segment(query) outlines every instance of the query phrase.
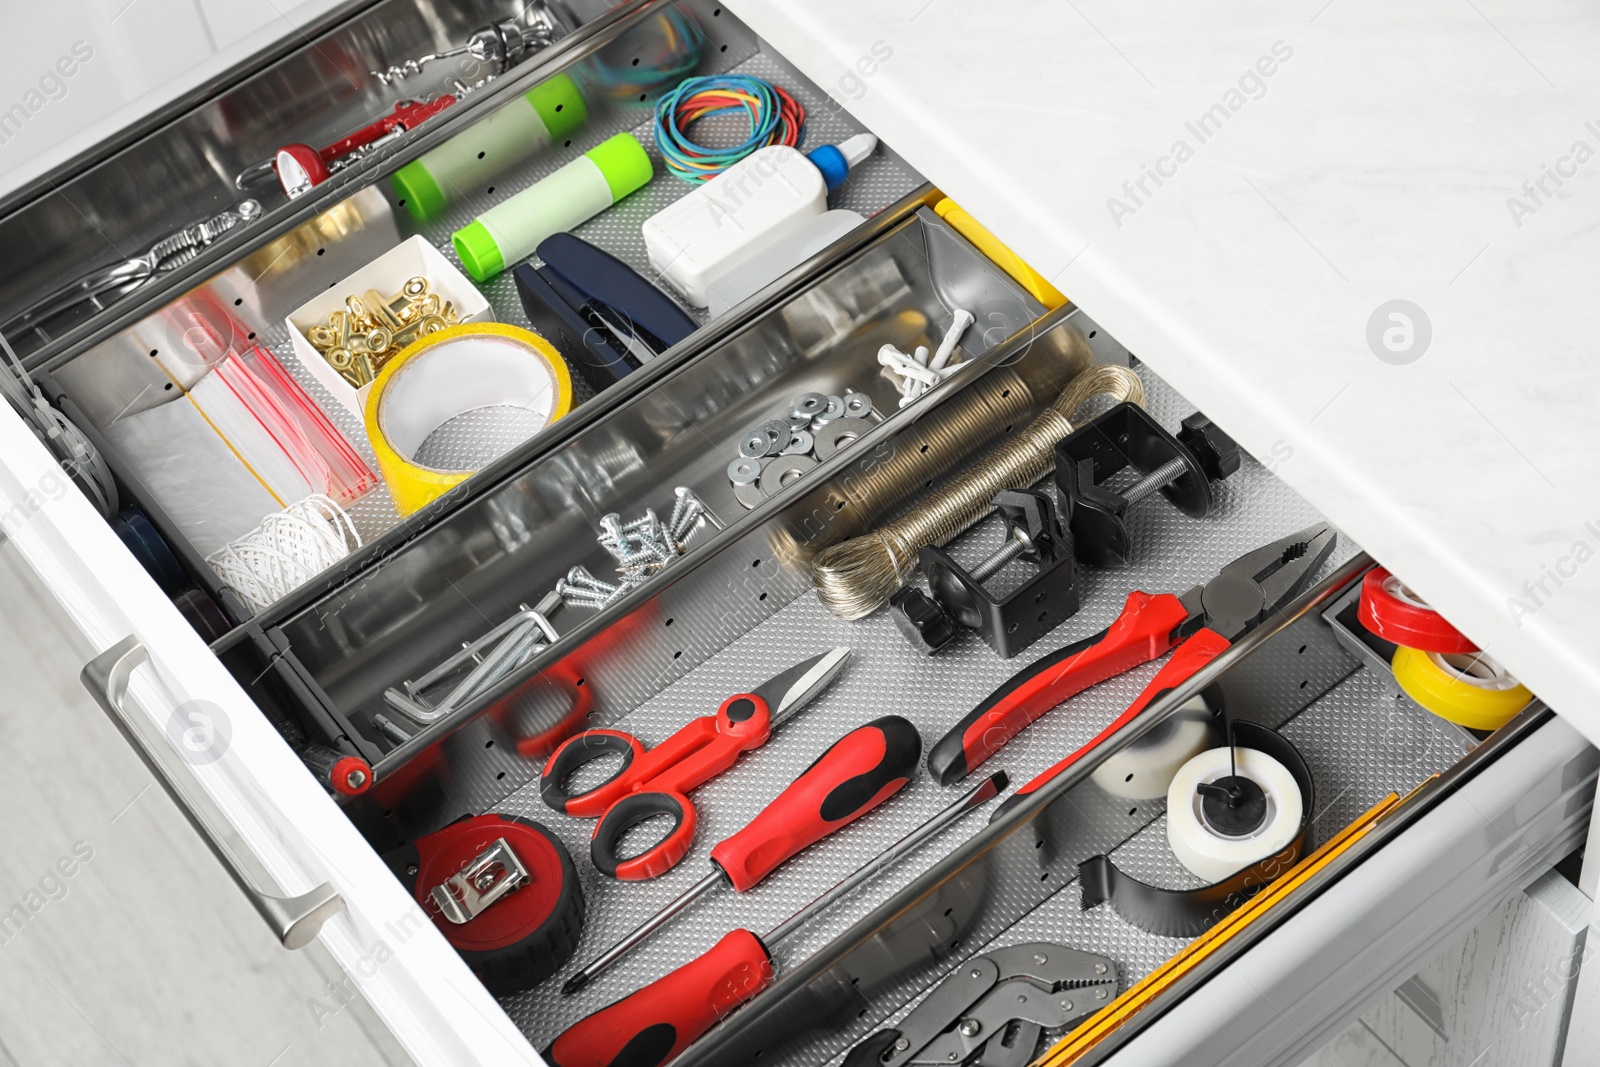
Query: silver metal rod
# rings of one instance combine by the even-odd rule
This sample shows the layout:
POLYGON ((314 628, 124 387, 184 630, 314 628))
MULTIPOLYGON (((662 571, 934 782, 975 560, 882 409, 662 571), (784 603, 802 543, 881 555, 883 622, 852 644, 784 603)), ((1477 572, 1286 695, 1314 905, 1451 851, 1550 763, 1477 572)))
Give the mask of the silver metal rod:
POLYGON ((769 949, 778 941, 792 933, 812 917, 924 844, 1005 789, 1008 783, 1007 772, 999 771, 974 787, 961 797, 829 889, 760 939, 769 949))
POLYGON ((380 713, 374 713, 372 718, 373 725, 382 733, 397 744, 403 744, 411 739, 411 734, 399 726, 386 716, 380 713))
POLYGON ((512 615, 481 636, 466 645, 460 650, 406 686, 409 693, 414 694, 428 688, 434 683, 452 673, 469 659, 477 657, 488 646, 516 627, 529 609, 524 605, 520 605, 518 614, 512 615))
POLYGON ((588 982, 608 968, 700 897, 729 881, 722 869, 717 868, 601 955, 574 974, 562 987, 562 995, 569 995, 583 988, 588 982))
POLYGON ((968 572, 974 581, 981 582, 994 575, 1032 546, 1024 532, 1016 529, 1001 547, 988 557, 981 561, 968 572))
POLYGON ((1175 480, 1186 471, 1187 465, 1182 457, 1175 457, 1142 477, 1132 485, 1122 494, 1130 507, 1145 497, 1175 480))
POLYGON ((517 615, 518 623, 451 692, 444 700, 434 707, 433 712, 441 717, 478 692, 484 687, 486 679, 493 678, 522 637, 536 628, 536 622, 527 616, 532 612, 522 612, 517 615))

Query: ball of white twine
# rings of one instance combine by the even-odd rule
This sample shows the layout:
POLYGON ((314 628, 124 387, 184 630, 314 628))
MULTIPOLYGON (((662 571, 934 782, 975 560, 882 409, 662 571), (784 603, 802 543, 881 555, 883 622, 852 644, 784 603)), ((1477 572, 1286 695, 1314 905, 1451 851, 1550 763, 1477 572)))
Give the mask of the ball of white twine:
POLYGON ((208 563, 224 583, 236 590, 256 614, 343 558, 363 543, 348 515, 329 496, 318 494, 302 499, 281 512, 267 517, 258 527, 207 558, 208 563))

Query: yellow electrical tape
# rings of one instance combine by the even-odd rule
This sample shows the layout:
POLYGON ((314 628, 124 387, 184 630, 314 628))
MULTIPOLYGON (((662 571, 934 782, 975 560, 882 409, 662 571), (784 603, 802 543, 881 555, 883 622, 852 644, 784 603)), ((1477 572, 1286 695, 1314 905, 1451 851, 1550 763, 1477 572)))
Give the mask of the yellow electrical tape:
POLYGON ((936 213, 1033 296, 1051 310, 1067 304, 1067 298, 956 203, 946 197, 933 207, 936 213))
POLYGON ((416 463, 413 458, 427 437, 440 426, 465 412, 499 406, 519 407, 544 417, 542 428, 567 414, 573 405, 570 372, 557 350, 539 335, 515 326, 488 321, 452 326, 418 339, 384 364, 365 399, 365 428, 395 505, 402 516, 413 513, 472 475, 475 470, 441 470, 416 463))
POLYGON ((1347 828, 1194 941, 1034 1061, 1033 1067, 1069 1067, 1108 1035, 1127 1023, 1130 1019, 1252 921, 1337 858, 1374 827, 1378 819, 1400 802, 1399 795, 1390 794, 1347 828))
POLYGON ((1468 729, 1487 731, 1497 730, 1531 702, 1534 695, 1491 658, 1481 653, 1457 654, 1429 653, 1403 646, 1398 647, 1392 660, 1392 668, 1397 683, 1416 702, 1431 713, 1468 729))

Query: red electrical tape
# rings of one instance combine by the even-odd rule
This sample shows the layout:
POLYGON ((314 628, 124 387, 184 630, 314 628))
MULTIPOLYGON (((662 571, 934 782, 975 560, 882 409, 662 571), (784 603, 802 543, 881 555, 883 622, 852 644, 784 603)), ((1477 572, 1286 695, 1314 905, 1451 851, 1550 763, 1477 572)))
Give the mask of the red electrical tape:
POLYGON ((1358 619, 1364 627, 1382 639, 1398 646, 1439 653, 1470 653, 1478 651, 1477 646, 1412 592, 1386 569, 1380 567, 1369 571, 1363 580, 1358 611, 1358 619))

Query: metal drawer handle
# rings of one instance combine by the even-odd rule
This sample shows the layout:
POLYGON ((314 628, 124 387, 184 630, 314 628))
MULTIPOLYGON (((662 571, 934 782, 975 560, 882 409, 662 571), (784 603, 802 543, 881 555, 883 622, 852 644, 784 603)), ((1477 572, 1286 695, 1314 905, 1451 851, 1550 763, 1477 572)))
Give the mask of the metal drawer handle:
POLYGON ((286 898, 265 893, 257 888, 199 815, 166 762, 156 754, 142 732, 136 728, 122 704, 133 669, 149 661, 149 652, 132 634, 87 663, 80 675, 82 681, 211 851, 286 949, 299 949, 312 941, 326 920, 344 908, 344 900, 329 882, 300 895, 286 898))

